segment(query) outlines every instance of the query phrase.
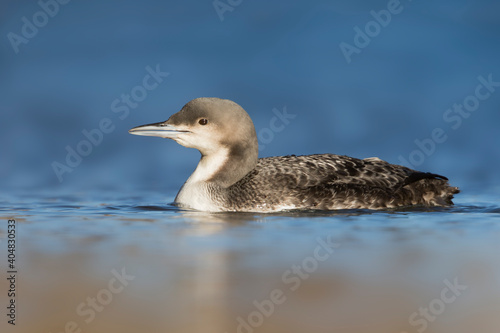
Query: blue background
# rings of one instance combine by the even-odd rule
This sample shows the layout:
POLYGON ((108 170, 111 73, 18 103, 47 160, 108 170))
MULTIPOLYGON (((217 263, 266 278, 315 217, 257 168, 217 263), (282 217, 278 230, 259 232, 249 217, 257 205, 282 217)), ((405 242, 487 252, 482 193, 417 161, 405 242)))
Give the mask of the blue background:
POLYGON ((24 16, 30 21, 41 8, 35 1, 2 1, 0 5, 0 169, 2 189, 49 190, 60 188, 89 191, 108 188, 123 190, 145 189, 176 191, 194 169, 199 158, 199 152, 162 139, 131 136, 127 130, 138 125, 165 120, 192 98, 210 96, 232 99, 244 107, 253 119, 258 132, 269 126, 275 108, 297 116, 259 153, 264 156, 331 152, 362 158, 377 156, 392 163, 401 164, 400 156, 407 158, 417 147, 414 141, 429 138, 434 128, 442 128, 447 136, 417 169, 444 174, 463 189, 478 191, 485 185, 499 184, 500 88, 455 130, 443 120, 444 111, 473 94, 478 82, 477 77, 492 75, 494 81, 500 81, 500 3, 496 1, 401 1, 402 12, 392 17, 390 22, 348 64, 339 47, 342 42, 354 44, 354 26, 362 28, 373 19, 369 12, 387 9, 387 1, 245 1, 219 17, 211 1, 123 1, 87 2, 74 0, 59 7, 59 12, 15 53, 8 36, 10 32, 20 35, 24 16), (59 181, 52 167, 54 160, 65 165, 66 145, 75 149, 84 136, 81 131, 96 129, 103 118, 109 118, 115 127, 71 173, 65 173, 59 181), (171 74, 122 120, 111 110, 111 103, 142 83, 147 66, 155 67, 171 74))

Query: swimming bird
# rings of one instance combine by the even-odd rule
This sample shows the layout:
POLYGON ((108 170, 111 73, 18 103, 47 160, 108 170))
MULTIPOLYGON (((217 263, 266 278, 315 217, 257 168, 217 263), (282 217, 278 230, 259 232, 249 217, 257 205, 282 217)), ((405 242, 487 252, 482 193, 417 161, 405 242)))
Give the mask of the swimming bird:
POLYGON ((165 121, 136 127, 129 130, 131 134, 172 139, 183 146, 199 150, 201 158, 195 170, 181 188, 175 199, 175 204, 181 207, 212 212, 232 211, 251 212, 275 212, 289 210, 383 209, 417 205, 428 206, 453 206, 452 198, 460 189, 449 185, 446 177, 432 173, 416 171, 403 166, 391 164, 378 158, 361 159, 333 154, 321 154, 302 156, 295 155, 258 158, 258 142, 253 122, 247 112, 239 105, 231 100, 216 98, 197 98, 187 103, 182 109, 165 121))

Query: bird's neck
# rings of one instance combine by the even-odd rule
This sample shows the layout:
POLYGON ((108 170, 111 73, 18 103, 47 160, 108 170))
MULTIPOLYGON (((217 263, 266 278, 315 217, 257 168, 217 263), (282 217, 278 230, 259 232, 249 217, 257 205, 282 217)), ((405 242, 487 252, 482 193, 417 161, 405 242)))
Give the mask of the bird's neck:
POLYGON ((208 154, 203 154, 196 169, 182 187, 176 197, 175 202, 183 206, 200 210, 213 211, 219 210, 217 202, 224 199, 225 193, 224 189, 229 187, 241 179, 256 167, 258 160, 258 150, 256 142, 251 141, 240 146, 232 146, 232 148, 222 147, 215 152, 208 154))
POLYGON ((239 146, 241 147, 222 148, 211 154, 203 155, 196 169, 188 180, 189 183, 212 183, 223 188, 227 188, 241 179, 252 170, 256 166, 258 159, 258 149, 254 149, 250 146, 239 146))

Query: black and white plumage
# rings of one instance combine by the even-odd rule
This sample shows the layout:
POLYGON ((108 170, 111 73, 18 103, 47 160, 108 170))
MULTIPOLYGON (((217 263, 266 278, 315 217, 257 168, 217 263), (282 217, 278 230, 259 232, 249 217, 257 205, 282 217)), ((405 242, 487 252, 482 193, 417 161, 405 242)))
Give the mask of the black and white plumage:
POLYGON ((128 132, 132 134, 170 138, 185 146, 198 149, 202 156, 197 168, 181 188, 175 200, 176 204, 182 207, 214 212, 222 211, 269 212, 292 210, 379 209, 418 205, 431 206, 451 206, 453 195, 459 192, 458 188, 449 185, 446 177, 430 173, 416 171, 402 166, 390 164, 377 158, 358 159, 346 156, 327 154, 258 158, 258 146, 255 128, 248 114, 237 104, 229 100, 214 98, 198 98, 189 102, 177 113, 164 122, 135 127, 128 132))

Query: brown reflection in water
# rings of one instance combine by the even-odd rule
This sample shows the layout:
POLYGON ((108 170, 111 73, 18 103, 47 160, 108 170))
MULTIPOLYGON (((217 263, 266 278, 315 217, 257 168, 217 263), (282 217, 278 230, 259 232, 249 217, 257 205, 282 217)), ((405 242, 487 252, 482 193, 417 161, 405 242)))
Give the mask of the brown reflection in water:
MULTIPOLYGON (((425 332, 496 332, 500 327, 500 294, 497 256, 468 247, 457 247, 457 251, 439 253, 420 245, 401 247, 407 237, 393 236, 394 245, 381 249, 363 244, 352 234, 343 236, 340 249, 299 284, 297 290, 291 290, 291 284, 283 281, 283 273, 291 267, 291 263, 299 263, 310 254, 311 247, 304 247, 303 256, 286 257, 287 249, 276 248, 275 244, 268 242, 265 247, 249 251, 246 247, 216 244, 198 247, 198 243, 209 241, 211 236, 223 234, 231 228, 250 221, 259 222, 259 215, 240 216, 186 212, 180 217, 191 221, 182 226, 166 227, 161 235, 154 237, 139 233, 128 243, 93 237, 83 238, 77 242, 67 242, 67 251, 54 253, 30 244, 29 237, 25 238, 20 256, 18 325, 14 329, 1 320, 2 332, 64 332, 69 322, 75 322, 80 332, 239 332, 243 333, 338 332, 352 333, 363 332, 417 332, 422 326, 409 324, 409 316, 434 300, 440 298, 444 279, 452 281, 455 277, 468 288, 426 327, 425 332), (120 292, 112 293, 112 299, 86 324, 88 317, 77 314, 78 306, 101 293, 102 298, 113 276, 112 269, 122 269, 135 278, 120 292), (272 314, 262 315, 263 323, 254 328, 248 323, 259 318, 256 304, 268 304, 272 290, 281 290, 286 300, 281 304, 274 304, 272 314), (264 261, 261 267, 254 261, 256 253, 266 253, 275 261, 264 261)), ((6 279, 1 279, 0 292, 7 289, 6 279)), ((255 233, 250 240, 261 246, 255 233)), ((5 305, 5 293, 1 292, 1 302, 5 305)))

